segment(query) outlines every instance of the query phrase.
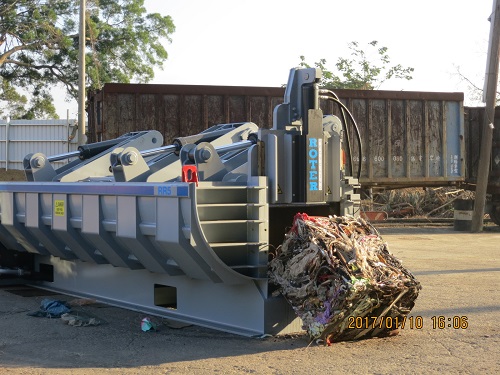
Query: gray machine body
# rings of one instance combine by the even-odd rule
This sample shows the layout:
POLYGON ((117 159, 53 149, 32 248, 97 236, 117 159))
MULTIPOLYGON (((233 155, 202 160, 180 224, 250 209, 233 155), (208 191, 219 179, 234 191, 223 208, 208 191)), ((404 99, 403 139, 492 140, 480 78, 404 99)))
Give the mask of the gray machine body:
POLYGON ((32 274, 38 275, 37 286, 77 296, 91 297, 104 302, 185 322, 249 336, 296 332, 301 330, 301 322, 281 296, 275 296, 267 278, 269 251, 282 240, 290 223, 272 219, 273 212, 281 217, 283 212, 309 212, 309 208, 329 208, 323 212, 357 215, 359 197, 353 191, 357 181, 345 175, 342 159, 342 125, 336 116, 323 116, 318 106, 317 83, 321 73, 318 69, 292 69, 284 103, 275 109, 273 129, 264 130, 252 123, 217 125, 198 135, 179 140, 170 146, 160 146, 163 142, 161 134, 155 131, 134 133, 120 138, 110 146, 94 148, 95 155, 77 159, 56 170, 49 163, 64 156, 27 155, 24 162, 28 182, 0 183, 0 241, 7 250, 31 254, 33 258, 32 274))

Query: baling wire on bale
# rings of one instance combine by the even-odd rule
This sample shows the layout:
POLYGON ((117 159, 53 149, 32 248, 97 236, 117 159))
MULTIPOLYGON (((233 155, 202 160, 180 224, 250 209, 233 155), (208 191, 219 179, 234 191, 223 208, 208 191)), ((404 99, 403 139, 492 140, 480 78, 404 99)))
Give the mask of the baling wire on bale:
POLYGON ((421 286, 415 278, 388 249, 388 245, 383 240, 376 229, 363 219, 346 216, 311 217, 306 214, 297 214, 294 219, 292 228, 286 235, 283 243, 276 250, 275 258, 269 262, 269 276, 271 281, 279 286, 279 290, 291 305, 298 316, 302 319, 304 328, 312 339, 329 345, 333 342, 395 335, 413 307, 421 286))

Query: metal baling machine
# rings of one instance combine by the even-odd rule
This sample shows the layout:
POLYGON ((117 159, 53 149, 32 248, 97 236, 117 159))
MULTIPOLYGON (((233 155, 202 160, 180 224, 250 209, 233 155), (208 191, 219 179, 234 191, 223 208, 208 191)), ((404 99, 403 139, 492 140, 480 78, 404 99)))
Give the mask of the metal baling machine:
POLYGON ((345 176, 342 141, 346 123, 334 116, 324 116, 319 106, 320 98, 336 100, 345 115, 348 111, 333 93, 317 88, 322 71, 312 68, 291 69, 283 103, 275 108, 272 129, 260 129, 252 122, 216 125, 196 135, 176 139, 172 145, 164 146, 162 135, 156 131, 130 133, 113 140, 82 146, 76 152, 48 157, 42 153, 29 154, 23 159, 28 182, 0 183, 0 243, 0 278, 19 276, 36 286, 72 295, 92 298, 115 305, 184 322, 249 336, 301 331, 300 321, 283 298, 273 294, 267 278, 269 252, 281 243, 297 211, 316 215, 357 215, 359 196, 353 192, 358 179, 345 176), (51 161, 73 159, 61 168, 53 169, 51 161))

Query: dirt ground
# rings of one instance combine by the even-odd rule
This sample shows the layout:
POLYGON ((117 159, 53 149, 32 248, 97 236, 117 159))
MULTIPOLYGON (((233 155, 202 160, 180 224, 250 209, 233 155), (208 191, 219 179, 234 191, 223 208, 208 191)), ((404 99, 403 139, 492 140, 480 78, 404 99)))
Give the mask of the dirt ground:
POLYGON ((82 311, 97 317, 104 323, 95 327, 74 327, 66 325, 59 319, 35 318, 26 314, 37 310, 43 298, 71 300, 70 296, 22 295, 14 294, 16 287, 6 286, 0 287, 0 374, 40 374, 208 374, 334 374, 338 373, 361 374, 498 374, 500 367, 500 261, 500 232, 497 226, 478 234, 455 232, 450 228, 381 228, 381 232, 390 249, 418 278, 423 288, 411 315, 414 323, 421 322, 422 328, 408 325, 395 337, 336 343, 329 347, 310 343, 305 333, 283 337, 247 338, 195 326, 173 327, 167 321, 158 319, 159 332, 143 332, 139 327, 144 314, 100 304, 78 307, 82 311), (434 316, 444 316, 444 328, 433 327, 434 316), (466 327, 453 328, 453 318, 468 322, 466 327))
POLYGON ((10 170, 0 169, 0 181, 24 181, 26 180, 25 176, 24 171, 20 170, 10 170))

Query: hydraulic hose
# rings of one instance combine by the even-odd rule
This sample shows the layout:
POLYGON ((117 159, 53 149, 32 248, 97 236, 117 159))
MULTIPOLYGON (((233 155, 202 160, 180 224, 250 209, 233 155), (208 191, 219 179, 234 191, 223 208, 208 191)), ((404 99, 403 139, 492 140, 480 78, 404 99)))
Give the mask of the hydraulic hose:
POLYGON ((326 95, 320 95, 320 99, 331 100, 338 105, 341 110, 342 115, 346 134, 347 141, 348 155, 350 161, 351 169, 351 173, 353 172, 352 168, 353 164, 350 140, 348 136, 347 127, 347 122, 345 117, 345 113, 347 113, 354 127, 355 132, 358 143, 359 149, 359 159, 357 177, 359 179, 361 175, 361 171, 363 156, 361 137, 360 133, 359 128, 354 118, 347 107, 341 102, 336 94, 332 90, 321 89, 319 94, 328 94, 326 95))

